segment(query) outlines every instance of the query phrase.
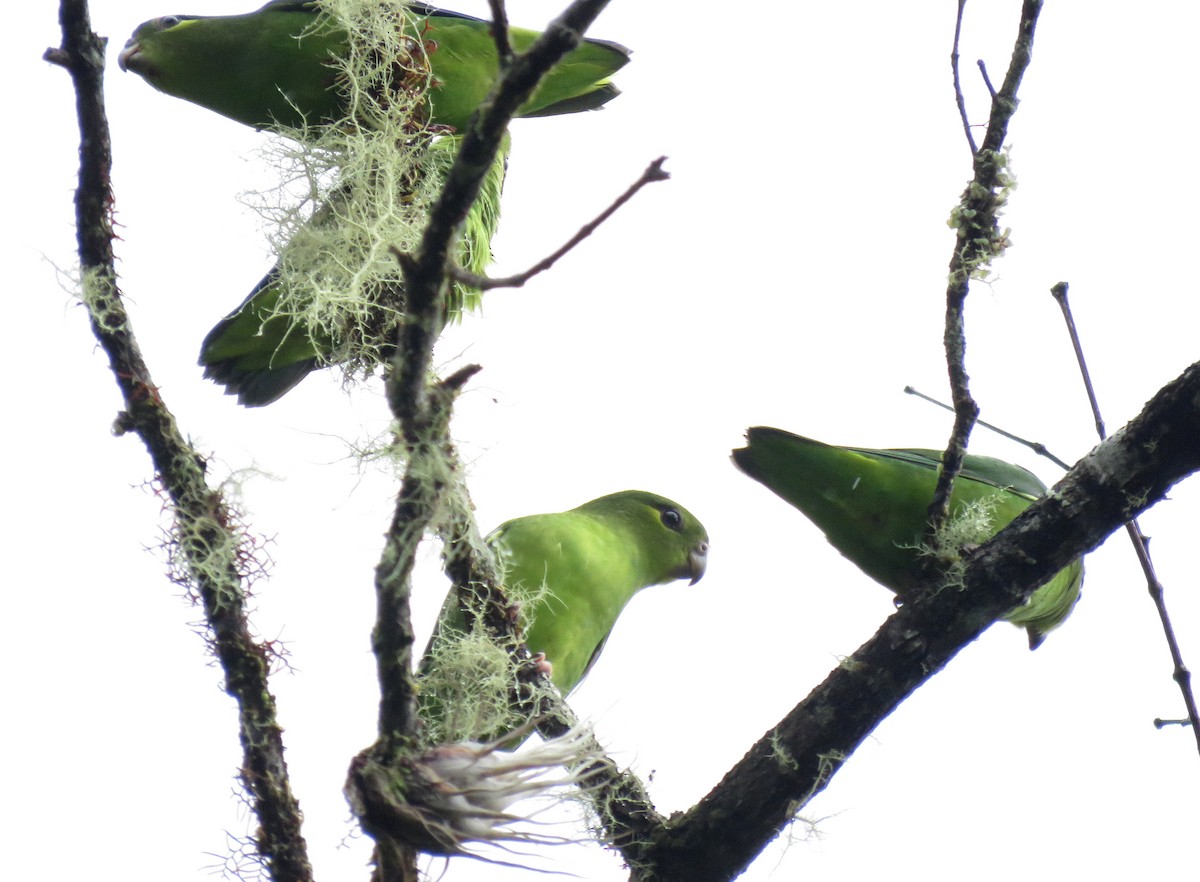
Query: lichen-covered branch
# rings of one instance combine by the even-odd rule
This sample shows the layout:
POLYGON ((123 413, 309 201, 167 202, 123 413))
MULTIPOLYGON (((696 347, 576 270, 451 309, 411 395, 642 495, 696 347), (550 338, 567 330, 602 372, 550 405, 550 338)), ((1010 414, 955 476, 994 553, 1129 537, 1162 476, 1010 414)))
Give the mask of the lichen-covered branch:
POLYGON ((943 468, 929 511, 934 530, 948 517, 952 483, 961 468, 969 437, 979 413, 978 406, 971 396, 965 363, 966 343, 964 308, 971 280, 985 277, 991 261, 1003 254, 1008 244, 1007 231, 1001 230, 997 219, 1006 202, 1013 181, 1007 171, 1007 157, 1003 150, 1009 123, 1017 107, 1017 94, 1021 80, 1031 61, 1035 29, 1042 6, 1041 0, 1025 0, 1010 65, 1001 89, 994 95, 987 129, 980 149, 974 153, 974 176, 952 214, 950 224, 956 231, 956 241, 949 267, 944 333, 944 342, 955 420, 943 461, 943 468))
MULTIPOLYGON (((387 578, 377 578, 380 616, 376 626, 376 641, 384 639, 381 632, 395 628, 407 634, 412 628, 407 620, 407 573, 426 528, 435 523, 447 489, 458 484, 450 475, 459 467, 450 445, 448 430, 453 393, 477 367, 458 375, 455 383, 429 384, 433 348, 443 324, 443 302, 451 245, 498 151, 509 121, 545 74, 579 42, 583 31, 608 0, 579 0, 554 22, 527 52, 514 58, 476 115, 434 207, 416 255, 402 259, 408 300, 398 350, 388 382, 388 401, 397 420, 408 459, 405 482, 379 569, 387 578)), ((380 736, 386 738, 407 731, 412 708, 387 708, 393 699, 406 706, 412 694, 411 668, 394 659, 380 659, 382 699, 380 736)), ((455 507, 457 530, 477 531, 468 502, 455 507)), ((503 601, 497 601, 496 617, 503 617, 503 601)), ((409 654, 411 646, 396 646, 393 650, 409 654)))
POLYGON ((908 696, 1006 611, 1023 602, 1038 587, 1074 559, 1092 549, 1137 514, 1164 498, 1170 487, 1200 467, 1200 366, 1198 362, 1161 390, 1135 420, 1080 462, 1045 496, 967 558, 962 592, 942 591, 904 606, 770 731, 749 752, 700 803, 681 816, 673 818, 657 840, 644 847, 645 864, 634 872, 634 879, 700 882, 733 879, 794 817, 796 812, 824 787, 866 736, 908 696))
MULTIPOLYGON (((406 758, 419 743, 420 722, 415 712, 415 683, 412 671, 412 632, 409 612, 412 564, 422 537, 432 527, 444 541, 448 571, 460 589, 476 592, 484 599, 481 619, 499 643, 520 652, 495 562, 481 540, 448 431, 453 398, 476 367, 467 368, 445 381, 430 383, 433 348, 444 324, 444 301, 452 244, 500 148, 510 119, 553 65, 579 43, 584 31, 608 0, 577 0, 551 25, 526 53, 509 59, 495 88, 474 116, 415 253, 401 257, 407 301, 396 354, 387 383, 388 403, 398 422, 398 439, 407 460, 405 476, 376 576, 377 616, 374 639, 381 690, 379 741, 356 758, 347 785, 348 796, 368 832, 376 837, 376 880, 416 878, 414 843, 393 834, 394 828, 380 816, 386 811, 362 773, 364 769, 386 770, 394 792, 403 794, 406 758)), ((387 813, 393 820, 398 806, 389 799, 387 813)))
POLYGON ((202 600, 213 648, 224 673, 226 691, 238 702, 239 733, 243 751, 242 777, 250 792, 260 826, 255 843, 273 879, 279 882, 303 882, 313 877, 301 831, 301 812, 290 788, 274 700, 268 688, 270 658, 267 649, 253 639, 246 616, 244 586, 247 538, 231 524, 232 516, 219 492, 207 488, 204 461, 187 443, 155 387, 139 349, 116 283, 109 212, 115 200, 110 185, 111 143, 103 99, 104 41, 92 32, 86 0, 63 0, 60 7, 63 41, 61 47, 47 51, 47 59, 68 69, 75 84, 81 141, 79 185, 76 195, 76 223, 84 300, 95 336, 106 354, 125 405, 116 423, 118 433, 135 432, 147 447, 156 472, 172 503, 175 563, 202 600))

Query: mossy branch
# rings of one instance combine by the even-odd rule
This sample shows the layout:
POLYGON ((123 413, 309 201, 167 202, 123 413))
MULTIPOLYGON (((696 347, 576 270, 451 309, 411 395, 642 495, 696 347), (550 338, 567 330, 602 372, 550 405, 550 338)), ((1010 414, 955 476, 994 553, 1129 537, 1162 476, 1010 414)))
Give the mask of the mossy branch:
MULTIPOLYGON (((399 345, 388 382, 388 399, 408 456, 406 475, 376 579, 379 616, 376 627, 377 651, 386 630, 398 629, 397 644, 385 651, 395 657, 380 658, 381 696, 381 739, 403 736, 412 732, 411 627, 407 616, 408 578, 419 542, 429 526, 437 522, 447 489, 459 485, 452 475, 461 468, 451 448, 448 431, 452 401, 458 388, 478 368, 471 368, 442 383, 429 385, 433 348, 443 324, 447 269, 454 238, 498 152, 509 122, 545 74, 580 41, 583 31, 608 0, 578 0, 559 17, 525 54, 514 57, 473 119, 440 196, 435 203, 416 255, 401 257, 408 300, 399 345)), ((461 534, 479 534, 464 490, 453 509, 453 530, 461 534)), ((501 619, 507 606, 500 591, 492 602, 495 618, 501 619)))
MULTIPOLYGON (((458 593, 469 598, 463 611, 482 610, 478 621, 499 645, 508 648, 519 673, 519 690, 512 697, 524 718, 540 718, 539 731, 548 738, 563 735, 579 725, 569 707, 551 691, 533 687, 532 678, 540 676, 527 662, 529 655, 520 638, 497 563, 481 537, 464 482, 452 478, 441 485, 440 512, 433 525, 443 543, 444 566, 458 593)), ((621 851, 631 865, 640 859, 640 844, 649 841, 663 826, 641 782, 606 756, 594 738, 587 739, 588 755, 596 756, 580 774, 581 785, 595 805, 607 841, 621 851)), ((433 412, 418 385, 416 370, 428 370, 432 354, 413 359, 411 345, 431 346, 436 339, 439 310, 437 298, 418 308, 415 279, 422 270, 418 259, 403 258, 408 283, 410 311, 398 357, 404 361, 394 373, 398 381, 388 394, 410 444, 421 438, 433 412)), ((503 105, 511 115, 533 88, 532 83, 514 96, 502 100, 507 77, 500 84, 501 95, 481 109, 474 132, 482 138, 490 131, 499 138, 506 124, 494 125, 494 108, 503 105)), ((486 172, 492 157, 484 151, 475 165, 462 166, 462 159, 472 148, 472 138, 468 136, 438 206, 446 206, 455 175, 463 168, 473 168, 476 175, 486 172)), ((435 443, 444 456, 442 474, 461 476, 461 465, 447 437, 437 436, 435 443)), ((544 71, 576 44, 582 25, 569 42, 558 42, 544 63, 544 71)), ((524 56, 517 57, 511 69, 519 69, 528 57, 539 51, 540 41, 524 56)), ((450 218, 469 209, 469 200, 461 210, 444 210, 442 217, 450 218)), ((448 263, 438 264, 443 274, 437 284, 443 284, 448 263)), ((474 185, 469 181, 458 192, 469 193, 474 185)), ((569 11, 559 20, 578 21, 569 11)), ((432 219, 426 233, 426 242, 437 221, 432 219)), ((604 4, 575 4, 598 9, 604 4)), ((451 235, 453 226, 442 228, 451 235)), ((415 466, 410 459, 409 475, 415 466)))
MULTIPOLYGON (((400 255, 407 295, 406 312, 387 385, 388 400, 407 459, 405 476, 376 577, 378 615, 374 638, 381 684, 380 737, 369 758, 393 767, 417 742, 420 724, 415 712, 415 684, 412 673, 412 633, 408 610, 412 567, 421 538, 431 526, 444 541, 447 569, 458 589, 486 599, 481 619, 500 644, 521 653, 496 563, 481 539, 448 430, 452 402, 460 386, 477 368, 468 368, 443 382, 430 384, 433 348, 444 323, 444 300, 453 241, 500 149, 509 121, 545 75, 578 41, 608 0, 576 0, 526 52, 509 60, 496 86, 474 116, 414 255, 400 255)), ((415 874, 415 854, 383 836, 376 850, 376 879, 409 878, 415 874)), ((349 784, 355 798, 353 769, 349 784)))
POLYGON ((973 154, 974 176, 951 215, 950 224, 956 231, 956 242, 949 266, 944 333, 944 342, 955 420, 943 460, 943 468, 929 509, 931 525, 935 528, 948 517, 952 483, 961 468, 970 434, 978 417, 979 407, 971 396, 965 363, 966 351, 964 309, 971 279, 986 278, 991 261, 1003 254, 1009 243, 1007 231, 1000 228, 998 219, 1014 183, 1007 170, 1007 155, 1002 151, 1009 124, 1018 104, 1017 93, 1023 76, 1031 61, 1035 30, 1043 0, 1025 0, 1010 64, 1001 89, 993 96, 988 126, 980 149, 973 154))
POLYGON ((46 59, 67 68, 74 82, 81 140, 79 183, 75 199, 77 235, 84 301, 95 337, 106 354, 125 406, 115 424, 116 433, 135 432, 147 447, 155 470, 170 499, 174 521, 174 549, 181 557, 180 568, 202 601, 211 640, 224 674, 226 691, 236 700, 239 712, 239 734, 243 752, 242 779, 249 790, 260 825, 255 843, 273 879, 279 882, 303 882, 312 878, 297 801, 291 792, 274 699, 268 688, 270 652, 253 638, 246 615, 244 581, 246 536, 232 525, 232 515, 220 493, 206 485, 204 460, 185 440, 153 382, 141 354, 116 281, 112 240, 111 141, 103 98, 104 49, 106 41, 92 32, 86 0, 61 0, 62 46, 47 51, 46 59))

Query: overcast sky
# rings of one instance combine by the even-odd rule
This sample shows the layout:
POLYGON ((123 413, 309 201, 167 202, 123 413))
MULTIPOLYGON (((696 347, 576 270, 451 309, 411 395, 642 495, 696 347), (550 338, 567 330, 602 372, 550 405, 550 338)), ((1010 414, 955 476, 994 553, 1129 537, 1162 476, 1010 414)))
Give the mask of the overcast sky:
MULTIPOLYGON (((513 273, 547 254, 664 153, 673 179, 650 187, 553 271, 520 290, 499 290, 438 345, 441 365, 482 364, 454 419, 482 528, 634 486, 677 499, 705 522, 714 543, 705 580, 650 589, 629 605, 599 665, 571 700, 618 759, 645 775, 660 811, 685 810, 892 611, 891 596, 839 556, 811 523, 728 464, 746 426, 764 424, 854 446, 945 446, 949 417, 901 392, 906 384, 946 397, 941 321, 953 235, 945 222, 972 170, 949 79, 955 3, 615 3, 591 30, 636 52, 617 80, 624 94, 599 113, 517 122, 494 272, 513 273)), ((6 581, 5 878, 205 879, 252 820, 233 795, 239 758, 233 706, 196 630, 200 614, 164 576, 162 507, 140 442, 109 432, 121 400, 71 289, 77 136, 69 76, 39 59, 59 39, 53 3, 18 4, 3 63, 12 101, 3 147, 8 189, 2 241, 9 271, 6 581)), ((288 645, 294 670, 273 679, 317 877, 362 880, 370 842, 355 836, 340 792, 349 758, 374 739, 373 570, 398 480, 387 468, 357 462, 353 452, 387 429, 380 382, 344 393, 334 372, 320 372, 268 409, 243 410, 194 365, 201 338, 272 264, 260 222, 238 197, 279 181, 259 151, 266 136, 159 93, 116 67, 116 54, 137 23, 162 13, 237 13, 255 2, 96 0, 93 25, 107 37, 120 281, 156 384, 217 478, 233 475, 271 575, 254 587, 258 633, 288 645)), ((1120 534, 1089 557, 1082 604, 1035 654, 1014 627, 996 625, 888 718, 805 812, 820 836, 772 844, 745 878, 1047 879, 1058 874, 1167 877, 1194 866, 1200 767, 1191 733, 1150 724, 1183 713, 1158 624, 1127 540, 1120 534)), ((1009 140, 1018 185, 1005 218, 1015 245, 968 301, 969 373, 985 419, 1038 440, 1072 463, 1095 443, 1094 429, 1050 286, 1067 280, 1110 431, 1197 357, 1194 135, 1196 6, 1189 3, 1050 3, 1043 16, 1009 140)), ((1200 608, 1193 546, 1200 496, 1189 480, 1143 519, 1187 659, 1200 667, 1200 608)), ((969 5, 962 46, 971 119, 986 120, 986 95, 972 63, 982 57, 997 83, 1008 64, 1020 3, 979 0, 969 5)), ((599 881, 625 878, 617 858, 591 845, 542 853, 533 862, 599 881)), ((971 450, 1024 463, 1052 484, 1061 472, 1023 449, 978 429, 971 450)), ((427 630, 446 590, 432 547, 416 588, 418 625, 427 630)), ((547 0, 510 0, 512 23, 536 28, 558 9, 547 0)), ((524 879, 512 871, 455 860, 448 881, 524 879)), ((457 10, 486 15, 483 0, 461 0, 457 10)))

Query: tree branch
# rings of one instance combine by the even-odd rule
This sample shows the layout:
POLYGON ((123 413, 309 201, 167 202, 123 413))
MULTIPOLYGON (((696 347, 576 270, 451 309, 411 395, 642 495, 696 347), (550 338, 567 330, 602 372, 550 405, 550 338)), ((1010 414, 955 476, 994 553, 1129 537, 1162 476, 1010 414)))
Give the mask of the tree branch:
POLYGON ((828 784, 839 767, 886 716, 1007 610, 1014 608, 1074 559, 1098 546, 1108 535, 1164 497, 1171 486, 1200 467, 1200 366, 1198 362, 1161 390, 1134 421, 1083 459, 1048 493, 967 559, 964 590, 935 592, 901 608, 862 646, 773 728, 749 752, 700 803, 672 822, 644 851, 647 863, 634 879, 703 882, 733 879, 792 819, 797 811, 828 784))
POLYGON ((79 184, 75 198, 77 234, 84 300, 95 337, 106 354, 125 405, 115 424, 118 434, 134 431, 145 444, 157 474, 171 501, 175 553, 181 557, 180 568, 202 601, 211 640, 225 677, 225 691, 236 700, 239 712, 239 732, 243 753, 242 779, 249 790, 260 825, 256 846, 276 882, 305 882, 313 877, 302 834, 299 804, 291 792, 274 698, 268 689, 269 651, 252 637, 246 613, 244 581, 251 551, 248 538, 233 524, 234 517, 218 491, 207 488, 204 461, 186 441, 161 398, 142 357, 116 283, 110 210, 115 201, 111 188, 111 142, 103 99, 104 40, 92 32, 86 0, 61 0, 62 47, 47 51, 46 59, 67 68, 74 80, 81 140, 79 184))
MULTIPOLYGON (((448 431, 453 398, 477 368, 467 368, 443 382, 430 385, 433 349, 444 322, 444 298, 452 245, 502 142, 508 123, 547 72, 580 41, 583 32, 608 0, 576 0, 525 53, 509 59, 495 87, 474 115, 415 254, 401 258, 406 296, 406 312, 387 385, 387 396, 409 462, 376 576, 377 612, 374 640, 381 688, 379 740, 355 759, 347 786, 351 805, 368 807, 373 804, 355 772, 365 767, 385 768, 403 779, 403 760, 417 742, 420 723, 415 711, 415 684, 412 671, 412 634, 409 610, 412 565, 424 533, 432 527, 445 540, 447 569, 466 590, 484 590, 487 601, 483 618, 500 642, 520 653, 520 643, 511 638, 512 624, 494 560, 479 560, 479 553, 478 532, 448 431)), ((376 880, 385 881, 416 878, 415 854, 411 842, 399 841, 370 816, 360 816, 364 829, 376 837, 376 880)))
POLYGON ((552 268, 554 264, 592 234, 595 230, 649 183, 668 180, 671 176, 661 168, 667 157, 663 156, 651 162, 636 181, 595 218, 584 225, 565 243, 557 250, 528 269, 515 275, 501 278, 490 278, 469 273, 455 266, 449 268, 451 277, 460 282, 482 290, 504 287, 521 287, 533 277, 552 268))
POLYGON ((947 518, 953 481, 961 468, 970 434, 979 413, 978 406, 971 396, 965 362, 966 344, 964 308, 971 278, 983 278, 991 261, 1003 253, 1008 244, 1007 233, 1000 230, 997 218, 1006 201, 1011 180, 1006 172, 1006 158, 1001 151, 1011 119, 1017 107, 1017 93, 1022 78, 1031 61, 1034 32, 1042 4, 1041 0, 1024 0, 1019 29, 1008 71, 1001 89, 993 98, 990 117, 982 147, 973 155, 974 177, 951 216, 957 231, 956 243, 949 267, 944 342, 955 420, 943 459, 943 468, 929 509, 931 528, 935 529, 947 518))
POLYGON ((958 0, 958 4, 951 57, 952 77, 956 101, 965 134, 972 156, 976 154, 978 149, 975 143, 961 85, 959 47, 966 0, 958 0))

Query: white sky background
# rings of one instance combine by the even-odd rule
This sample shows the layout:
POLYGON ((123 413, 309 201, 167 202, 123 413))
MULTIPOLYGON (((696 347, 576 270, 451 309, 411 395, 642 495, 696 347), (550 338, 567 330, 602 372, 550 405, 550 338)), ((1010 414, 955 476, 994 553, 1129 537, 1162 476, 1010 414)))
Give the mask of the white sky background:
MULTIPOLYGON (((649 188, 552 272, 519 291, 497 291, 438 348, 446 370, 469 361, 485 366, 459 405, 453 431, 468 459, 481 527, 634 486, 672 496, 706 522, 714 544, 704 581, 653 588, 631 603, 597 668, 571 700, 617 757, 645 775, 660 811, 685 810, 891 612, 891 596, 840 557, 802 516, 738 473, 726 459, 747 425, 774 425, 835 443, 943 447, 950 417, 900 392, 906 383, 945 398, 942 328, 944 277, 954 237, 944 222, 971 172, 948 73, 955 3, 615 3, 591 31, 636 50, 618 82, 625 93, 601 113, 517 122, 495 273, 515 272, 546 254, 665 153, 672 180, 649 188)), ((239 757, 233 707, 193 625, 200 617, 164 577, 160 505, 141 443, 109 434, 121 401, 81 310, 54 271, 72 266, 77 135, 69 76, 39 59, 58 39, 55 3, 18 4, 3 63, 10 93, 3 245, 9 271, 6 592, 2 647, 7 697, 2 801, 6 878, 203 879, 250 820, 232 796, 239 757)), ((388 419, 379 381, 346 396, 332 372, 319 373, 268 409, 243 410, 194 365, 201 338, 272 264, 256 219, 236 197, 275 180, 256 152, 265 136, 153 90, 116 67, 116 53, 138 22, 163 13, 244 13, 254 1, 95 0, 94 28, 107 36, 121 280, 137 334, 163 396, 218 477, 238 472, 252 529, 270 539, 271 579, 256 585, 257 630, 288 645, 295 672, 273 678, 317 877, 365 880, 369 841, 353 839, 340 790, 349 758, 373 739, 376 693, 370 643, 373 568, 397 483, 384 469, 356 464, 350 449, 383 432, 388 419)), ((1157 878, 1194 866, 1200 767, 1189 731, 1153 729, 1152 718, 1183 715, 1157 622, 1129 544, 1121 534, 1089 558, 1083 602, 1036 654, 1013 627, 995 626, 888 719, 803 814, 820 821, 820 839, 771 844, 745 878, 1050 878, 1064 872, 1157 878)), ((1200 182, 1191 172, 1199 10, 1191 3, 1050 3, 1043 16, 1009 140, 1018 187, 1006 216, 1015 245, 968 301, 969 369, 984 418, 1041 441, 1072 462, 1095 443, 1091 420, 1050 286, 1067 279, 1110 431, 1196 358, 1195 213, 1200 182)), ((1194 540, 1200 496, 1191 480, 1143 519, 1188 659, 1200 668, 1200 615, 1194 540)), ((998 84, 1008 64, 1020 3, 977 0, 969 6, 962 52, 972 120, 984 123, 988 107, 973 61, 983 57, 998 84)), ((553 851, 539 862, 592 880, 624 879, 618 859, 592 846, 553 851)), ((972 450, 1022 462, 1053 483, 1059 471, 1020 448, 977 429, 972 450)), ((421 627, 428 627, 446 589, 433 549, 415 590, 421 627)), ((511 0, 512 22, 536 28, 559 8, 555 1, 511 0)), ((516 872, 455 860, 447 880, 516 880, 516 872)), ((457 0, 456 10, 485 15, 483 0, 457 0)))

